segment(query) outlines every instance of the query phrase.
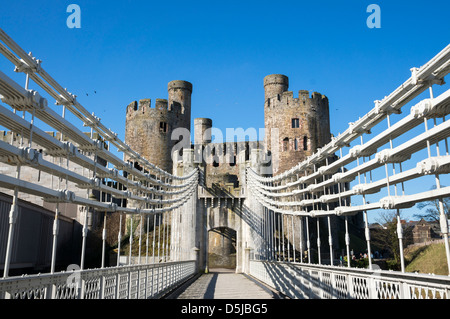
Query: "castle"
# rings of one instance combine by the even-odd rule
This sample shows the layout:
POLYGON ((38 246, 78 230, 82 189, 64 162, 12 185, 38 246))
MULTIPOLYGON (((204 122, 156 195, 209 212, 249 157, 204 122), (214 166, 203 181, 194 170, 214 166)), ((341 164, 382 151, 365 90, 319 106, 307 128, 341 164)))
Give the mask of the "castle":
MULTIPOLYGON (((171 233, 171 242, 185 250, 197 249, 199 264, 210 268, 219 267, 231 268, 241 272, 249 258, 246 254, 253 249, 254 254, 265 255, 261 230, 266 226, 263 215, 273 220, 272 229, 267 230, 279 239, 284 223, 296 229, 314 221, 277 215, 263 208, 248 192, 246 185, 246 168, 251 167, 260 174, 268 176, 281 174, 305 159, 331 140, 328 98, 320 93, 300 90, 297 99, 289 88, 289 79, 286 75, 272 74, 264 78, 264 119, 265 139, 236 142, 212 143, 213 120, 208 118, 196 118, 193 125, 194 133, 191 143, 191 97, 194 85, 186 81, 175 80, 168 83, 168 99, 157 99, 153 108, 149 98, 131 102, 126 108, 125 143, 150 162, 175 175, 183 176, 195 167, 199 168, 200 176, 195 207, 185 208, 180 215, 186 223, 181 223, 183 229, 171 233)), ((72 203, 60 203, 61 214, 68 218, 69 229, 71 219, 76 226, 83 223, 83 216, 88 215, 87 226, 94 231, 101 223, 102 212, 85 211, 85 207, 72 203)), ((65 187, 80 196, 86 196, 86 187, 64 180, 45 172, 38 172, 34 167, 22 167, 24 179, 38 179, 41 183, 54 186, 66 182, 65 187)), ((26 194, 21 198, 50 212, 55 211, 55 204, 37 196, 26 194)), ((337 250, 341 249, 339 231, 343 226, 342 217, 332 216, 330 220, 333 225, 333 247, 337 250)), ((115 201, 121 206, 134 207, 134 203, 120 198, 113 198, 95 190, 90 195, 103 202, 115 201)), ((117 239, 118 214, 111 214, 108 232, 108 243, 113 244, 117 239)), ((2 132, 0 139, 18 145, 29 145, 27 139, 8 132, 2 132)), ((104 167, 108 163, 88 150, 82 153, 104 167)), ((101 181, 111 187, 122 190, 127 187, 117 182, 101 181)), ((72 162, 69 169, 84 175, 84 168, 72 162)), ((351 225, 357 226, 354 230, 358 231, 360 217, 350 216, 351 225)), ((6 165, 2 169, 5 174, 14 175, 14 166, 6 165)), ((307 238, 298 236, 293 244, 298 248, 307 238)), ((47 161, 60 161, 49 154, 42 154, 47 161)), ((64 138, 59 132, 47 132, 58 139, 64 138)), ((311 227, 310 238, 314 238, 318 233, 311 227)), ((91 134, 91 138, 101 141, 103 137, 91 134)), ((11 195, 11 190, 1 189, 3 193, 11 195)), ((141 169, 139 162, 133 162, 134 167, 141 169)), ((31 147, 39 148, 33 141, 31 147)), ((336 157, 327 159, 334 162, 336 157)), ((132 163, 131 158, 124 159, 132 163)))
MULTIPOLYGON (((126 109, 126 128, 125 143, 148 160, 173 174, 181 176, 194 167, 198 167, 201 174, 201 178, 196 209, 194 213, 190 211, 182 212, 199 226, 195 234, 191 234, 189 238, 184 238, 187 247, 197 247, 200 252, 200 264, 216 267, 235 268, 237 272, 242 271, 245 248, 258 246, 258 235, 255 229, 261 228, 259 216, 252 215, 253 206, 258 204, 248 201, 245 186, 245 168, 249 165, 256 165, 261 173, 267 176, 280 174, 302 161, 331 140, 328 98, 320 93, 300 90, 296 99, 290 90, 288 76, 273 73, 264 78, 265 102, 264 100, 265 136, 264 141, 255 141, 211 143, 212 118, 194 118, 194 142, 184 143, 182 149, 173 149, 178 140, 171 140, 171 134, 180 127, 190 131, 191 97, 194 88, 191 83, 184 81, 173 81, 168 83, 168 100, 156 99, 155 107, 151 108, 151 101, 147 99, 131 102, 126 109), (258 163, 249 164, 253 158, 258 158, 258 163)), ((292 219, 292 224, 297 228, 302 221, 298 219, 292 219)), ((332 217, 333 222, 337 225, 342 224, 339 217, 332 217)), ((339 248, 338 237, 335 233, 333 246, 339 248)), ((298 238, 296 246, 304 239, 298 238)), ((173 242, 182 240, 172 238, 173 242)), ((286 215, 284 221, 289 222, 286 215)))
MULTIPOLYGON (((252 148, 258 148, 263 149, 268 159, 268 164, 271 168, 270 174, 277 175, 289 169, 313 153, 331 140, 328 97, 314 91, 311 95, 305 90, 299 90, 298 98, 294 98, 292 91, 288 91, 289 85, 289 80, 287 76, 279 74, 272 74, 264 78, 265 101, 264 105, 265 125, 265 141, 258 141, 215 143, 211 144, 211 137, 212 119, 204 118, 194 118, 194 143, 190 145, 185 143, 182 147, 194 149, 195 162, 204 166, 206 180, 223 184, 230 183, 238 184, 236 178, 238 170, 237 155, 242 150, 246 150, 246 161, 249 157, 249 153, 252 148)), ((151 99, 143 99, 138 102, 134 101, 126 107, 126 116, 125 141, 129 146, 148 160, 167 171, 173 173, 180 169, 176 155, 174 162, 172 151, 179 140, 172 138, 172 133, 178 128, 191 129, 191 96, 193 88, 192 84, 186 81, 175 80, 168 83, 168 99, 156 99, 155 107, 151 108, 151 99)))

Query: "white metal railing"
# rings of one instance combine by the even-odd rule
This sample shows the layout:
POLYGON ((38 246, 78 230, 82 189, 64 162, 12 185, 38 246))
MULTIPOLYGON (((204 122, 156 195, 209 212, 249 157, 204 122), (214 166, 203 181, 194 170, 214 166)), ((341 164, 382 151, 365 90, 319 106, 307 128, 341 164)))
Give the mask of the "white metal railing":
POLYGON ((291 298, 300 299, 450 299, 450 276, 430 276, 412 273, 402 273, 391 271, 374 270, 320 265, 314 265, 298 263, 289 263, 269 261, 250 261, 250 275, 281 292, 291 298))
MULTIPOLYGON (((0 104, 0 127, 12 132, 10 140, 0 140, 0 161, 4 167, 13 167, 9 172, 2 170, 0 177, 0 187, 13 192, 13 201, 9 215, 8 240, 0 244, 6 246, 3 277, 0 281, 0 298, 136 298, 156 296, 192 273, 194 264, 182 260, 191 260, 191 252, 174 246, 177 242, 169 240, 170 223, 174 223, 178 215, 182 213, 184 207, 192 207, 196 196, 198 180, 198 169, 193 169, 184 176, 175 176, 161 169, 134 151, 113 132, 105 127, 99 118, 89 112, 77 101, 76 96, 65 89, 44 70, 39 60, 27 53, 0 28, 0 52, 14 65, 14 71, 26 74, 25 87, 21 87, 12 77, 0 70, 0 100, 9 107, 0 104), (9 269, 14 241, 14 234, 18 213, 18 200, 21 194, 33 195, 47 202, 56 203, 53 237, 51 270, 49 274, 33 275, 21 277, 9 277, 9 269), (108 217, 107 213, 121 214, 118 235, 118 262, 119 266, 122 235, 123 216, 139 216, 141 227, 145 216, 149 225, 151 215, 154 225, 158 224, 164 228, 157 244, 153 235, 153 251, 149 253, 149 237, 146 241, 147 253, 145 265, 131 265, 109 268, 105 268, 105 246, 108 217), (70 203, 84 207, 81 256, 79 266, 82 283, 78 291, 64 285, 69 273, 54 273, 59 231, 60 203, 70 203), (102 239, 103 245, 101 269, 84 270, 88 226, 88 214, 92 209, 104 214, 102 239), (51 182, 43 183, 40 178, 45 174, 51 177, 51 182), (55 106, 50 107, 45 95, 55 100, 55 106), (79 129, 84 126, 90 128, 90 135, 79 129), (31 80, 39 90, 29 89, 31 80), (92 198, 93 191, 100 193, 100 198, 92 198), (165 256, 155 262, 155 257, 161 253, 165 256), (123 152, 124 158, 120 159, 115 152, 123 152), (151 294, 147 288, 150 279, 152 283, 151 294), (48 128, 58 133, 51 135, 47 133, 48 128), (100 165, 100 159, 107 163, 100 165)), ((133 233, 130 234, 130 261, 132 256, 133 233)), ((141 259, 141 235, 139 235, 139 263, 141 259)), ((177 227, 181 232, 188 231, 187 227, 177 227)), ((183 239, 183 234, 177 238, 183 239)))
POLYGON ((196 261, 185 261, 183 262, 173 262, 154 264, 113 267, 101 269, 77 270, 52 274, 42 274, 7 278, 0 280, 0 299, 140 299, 159 298, 181 283, 195 273, 196 267, 196 261))
MULTIPOLYGON (((437 200, 439 204, 440 230, 445 242, 448 268, 450 274, 450 249, 448 239, 448 221, 442 199, 450 196, 450 185, 447 184, 450 171, 450 158, 447 138, 450 136, 450 122, 446 118, 450 112, 450 88, 435 97, 433 85, 445 85, 444 77, 450 72, 450 45, 449 45, 421 68, 412 68, 411 77, 381 101, 375 101, 375 107, 362 117, 349 125, 348 129, 294 167, 287 171, 275 176, 264 177, 251 167, 247 168, 248 194, 264 207, 268 217, 265 221, 265 242, 273 242, 275 227, 281 228, 275 221, 280 216, 288 216, 292 226, 294 217, 300 219, 300 228, 304 220, 317 219, 317 249, 319 253, 319 264, 321 244, 319 236, 319 224, 322 219, 328 222, 330 259, 333 263, 333 253, 330 216, 343 216, 348 231, 347 218, 360 212, 364 213, 369 267, 372 267, 369 229, 367 212, 380 209, 395 210, 397 214, 397 232, 401 255, 401 270, 405 271, 403 253, 403 236, 400 215, 400 209, 410 208, 419 202, 437 200), (416 98, 421 100, 410 107, 405 116, 401 114, 405 107, 416 98), (430 95, 424 98, 420 95, 428 89, 430 95), (442 183, 441 178, 447 178, 447 183, 442 183), (437 188, 431 189, 434 183, 437 188)), ((278 228, 284 234, 290 234, 289 241, 295 244, 294 233, 303 233, 302 229, 292 231, 278 228)), ((266 250, 263 258, 272 259, 276 258, 276 246, 266 250)), ((348 264, 350 264, 350 238, 347 231, 346 241, 348 264)), ((311 249, 310 237, 306 228, 306 242, 309 258, 311 249)))

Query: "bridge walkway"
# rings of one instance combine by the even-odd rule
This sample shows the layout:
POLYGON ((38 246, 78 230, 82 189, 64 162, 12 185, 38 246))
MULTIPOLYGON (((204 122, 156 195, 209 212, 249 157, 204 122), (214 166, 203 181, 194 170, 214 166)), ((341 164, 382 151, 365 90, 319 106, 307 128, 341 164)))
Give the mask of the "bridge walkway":
POLYGON ((265 285, 246 275, 237 273, 233 270, 227 269, 211 269, 208 273, 200 275, 196 280, 182 287, 166 298, 169 299, 280 299, 285 298, 278 293, 265 285))

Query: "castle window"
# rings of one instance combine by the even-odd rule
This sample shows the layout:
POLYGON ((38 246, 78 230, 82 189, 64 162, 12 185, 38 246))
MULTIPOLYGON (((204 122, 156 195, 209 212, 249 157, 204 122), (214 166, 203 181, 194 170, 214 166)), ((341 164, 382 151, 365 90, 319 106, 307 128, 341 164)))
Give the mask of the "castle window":
POLYGON ((283 139, 283 151, 288 151, 289 142, 289 138, 285 137, 287 138, 283 139))
POLYGON ((166 122, 160 122, 160 132, 167 133, 168 130, 168 126, 166 122))
POLYGON ((303 149, 306 150, 308 149, 308 141, 307 136, 304 136, 303 141, 303 149))
POLYGON ((294 150, 296 150, 297 152, 298 148, 298 141, 296 137, 294 140, 294 150))
POLYGON ((299 118, 293 118, 292 121, 292 128, 299 128, 299 118))

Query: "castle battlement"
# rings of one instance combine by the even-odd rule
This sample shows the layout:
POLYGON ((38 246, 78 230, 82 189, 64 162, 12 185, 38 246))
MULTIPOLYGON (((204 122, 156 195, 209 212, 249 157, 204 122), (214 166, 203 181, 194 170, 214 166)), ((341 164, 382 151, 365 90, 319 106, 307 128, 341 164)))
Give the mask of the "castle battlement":
POLYGON ((307 90, 298 90, 298 97, 294 97, 293 91, 285 91, 272 95, 266 99, 265 104, 265 108, 277 108, 277 109, 286 107, 291 108, 297 108, 305 111, 309 108, 310 110, 315 111, 328 104, 328 98, 324 95, 318 92, 311 92, 311 93, 307 90))
POLYGON ((159 99, 155 99, 155 103, 154 108, 151 103, 151 99, 141 99, 138 101, 134 101, 127 105, 126 110, 126 117, 134 117, 140 115, 144 115, 148 117, 152 117, 159 118, 163 114, 172 113, 175 115, 183 114, 182 113, 181 105, 178 103, 173 103, 171 108, 169 110, 169 104, 167 99, 161 99, 157 98, 159 99))

